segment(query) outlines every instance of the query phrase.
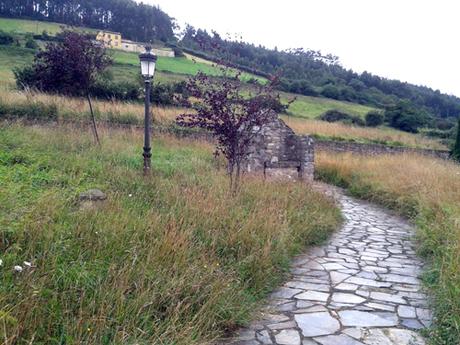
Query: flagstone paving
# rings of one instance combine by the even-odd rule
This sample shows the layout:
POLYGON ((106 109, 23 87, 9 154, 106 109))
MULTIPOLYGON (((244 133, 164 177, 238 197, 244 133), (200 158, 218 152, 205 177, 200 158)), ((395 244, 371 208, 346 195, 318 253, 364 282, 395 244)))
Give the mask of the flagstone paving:
POLYGON ((340 204, 345 221, 341 229, 335 233, 326 245, 310 249, 306 254, 299 256, 294 260, 291 271, 291 279, 271 295, 269 305, 264 312, 261 319, 254 322, 247 328, 239 331, 238 336, 221 344, 246 345, 397 345, 419 345, 426 343, 417 331, 431 324, 431 313, 429 309, 427 296, 423 292, 418 278, 423 264, 416 256, 412 239, 413 229, 406 221, 370 204, 343 195, 338 190, 334 190, 336 197, 340 204))

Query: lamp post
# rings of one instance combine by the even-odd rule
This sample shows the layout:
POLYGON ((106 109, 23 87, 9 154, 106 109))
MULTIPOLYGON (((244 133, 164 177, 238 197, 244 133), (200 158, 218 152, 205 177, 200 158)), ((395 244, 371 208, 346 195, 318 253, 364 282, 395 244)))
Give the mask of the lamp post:
POLYGON ((148 175, 150 173, 151 163, 151 158, 150 129, 150 97, 151 83, 153 79, 157 57, 156 55, 151 52, 151 46, 146 46, 145 48, 146 52, 139 55, 141 66, 141 73, 144 78, 145 86, 145 107, 144 130, 144 145, 143 149, 144 165, 143 172, 144 170, 144 175, 148 175))

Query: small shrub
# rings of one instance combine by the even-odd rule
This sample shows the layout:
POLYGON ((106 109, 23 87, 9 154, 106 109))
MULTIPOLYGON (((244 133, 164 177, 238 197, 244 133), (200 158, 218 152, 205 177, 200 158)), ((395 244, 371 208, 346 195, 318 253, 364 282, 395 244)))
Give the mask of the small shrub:
POLYGON ((366 114, 365 119, 366 126, 371 127, 376 127, 382 125, 384 122, 384 116, 382 112, 376 111, 370 111, 366 114))
POLYGON ((319 117, 321 120, 329 122, 342 122, 347 124, 351 124, 360 126, 364 126, 365 124, 364 120, 359 117, 359 116, 347 114, 347 113, 337 110, 328 110, 319 117))
POLYGON ((36 42, 33 38, 29 37, 30 38, 27 38, 25 45, 26 48, 32 49, 36 50, 38 48, 38 44, 36 42))
POLYGON ((336 122, 345 120, 351 118, 351 115, 348 114, 338 110, 328 110, 319 117, 321 120, 329 122, 336 122))
POLYGON ((176 58, 182 57, 186 56, 185 55, 182 49, 178 47, 173 47, 173 51, 175 55, 176 58))
POLYGON ((15 68, 13 69, 13 73, 15 77, 17 87, 20 89, 24 89, 30 87, 37 87, 35 72, 32 67, 28 66, 24 66, 23 68, 15 68))
POLYGON ((141 97, 139 84, 131 82, 121 82, 117 83, 109 80, 104 79, 100 79, 92 86, 91 91, 92 96, 99 98, 105 99, 130 100, 136 100, 141 97))
POLYGON ((332 85, 326 85, 321 92, 321 95, 327 98, 338 99, 340 98, 340 90, 336 87, 332 85))
POLYGON ((5 32, 1 30, 0 31, 0 45, 12 45, 14 42, 14 36, 9 33, 5 32))

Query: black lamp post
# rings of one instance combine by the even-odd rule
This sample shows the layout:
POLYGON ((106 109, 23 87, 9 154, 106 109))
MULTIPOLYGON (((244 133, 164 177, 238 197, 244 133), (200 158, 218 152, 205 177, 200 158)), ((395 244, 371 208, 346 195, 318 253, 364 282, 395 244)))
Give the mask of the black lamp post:
POLYGON ((151 158, 150 129, 150 97, 151 83, 153 79, 157 57, 156 55, 151 52, 151 46, 145 46, 146 52, 139 55, 140 60, 141 64, 141 73, 144 78, 145 84, 145 107, 144 130, 144 145, 143 149, 144 165, 144 175, 148 175, 150 171, 151 165, 151 158))

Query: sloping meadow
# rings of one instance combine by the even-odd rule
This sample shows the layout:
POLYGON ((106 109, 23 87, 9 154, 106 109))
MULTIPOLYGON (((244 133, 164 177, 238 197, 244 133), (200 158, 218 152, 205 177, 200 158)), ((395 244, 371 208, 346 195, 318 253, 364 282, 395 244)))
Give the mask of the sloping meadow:
POLYGON ((46 344, 202 344, 217 338, 249 319, 258 301, 281 281, 287 270, 290 257, 308 245, 323 241, 340 221, 339 211, 330 200, 300 184, 265 183, 257 179, 245 178, 242 191, 233 197, 229 193, 223 162, 214 160, 210 144, 167 137, 154 138, 153 147, 153 175, 147 179, 142 176, 142 132, 101 129, 102 147, 95 147, 91 134, 74 127, 45 127, 3 123, 0 127, 0 337, 5 344, 41 343, 46 344), (99 188, 107 194, 107 200, 97 207, 83 208, 79 205, 78 194, 91 188, 99 188))
POLYGON ((347 188, 353 195, 378 202, 411 218, 418 225, 419 253, 427 259, 429 265, 423 277, 424 282, 431 288, 435 311, 435 325, 428 333, 430 342, 434 344, 459 344, 460 340, 460 166, 454 163, 416 155, 401 155, 372 157, 341 154, 320 153, 317 157, 317 177, 328 182, 347 188))

